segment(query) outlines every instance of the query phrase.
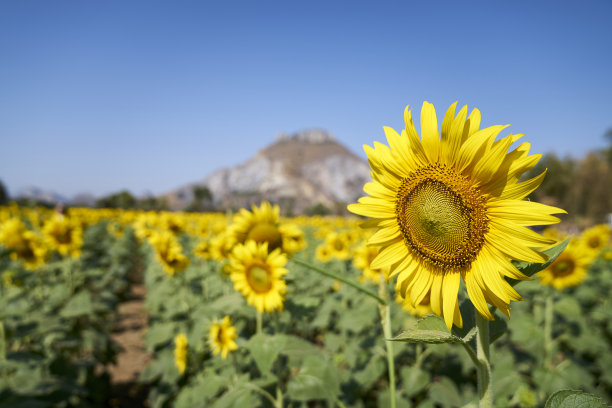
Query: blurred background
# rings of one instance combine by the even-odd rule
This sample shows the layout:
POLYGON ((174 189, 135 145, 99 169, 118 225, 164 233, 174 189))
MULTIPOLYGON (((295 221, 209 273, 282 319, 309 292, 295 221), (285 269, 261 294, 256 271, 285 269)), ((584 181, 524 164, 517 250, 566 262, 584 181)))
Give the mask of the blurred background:
POLYGON ((424 100, 435 104, 439 122, 453 101, 482 111, 482 126, 511 123, 507 132, 524 133, 534 152, 545 154, 538 169, 549 168, 548 176, 536 199, 568 209, 570 222, 582 226, 606 221, 612 207, 612 83, 610 79, 612 26, 612 2, 588 1, 579 5, 570 1, 460 2, 289 2, 15 1, 0 3, 0 136, 3 147, 0 162, 0 198, 27 204, 41 203, 152 209, 215 210, 242 206, 265 198, 280 204, 285 215, 340 213, 359 196, 369 173, 362 145, 384 140, 383 126, 403 128, 403 110, 409 103, 417 119, 424 100))

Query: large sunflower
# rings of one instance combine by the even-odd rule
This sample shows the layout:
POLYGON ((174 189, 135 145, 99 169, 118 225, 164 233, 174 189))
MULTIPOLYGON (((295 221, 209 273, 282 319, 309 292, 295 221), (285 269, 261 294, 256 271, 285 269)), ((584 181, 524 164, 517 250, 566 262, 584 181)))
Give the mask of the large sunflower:
POLYGON ((268 246, 266 242, 260 244, 250 240, 243 244, 238 244, 231 253, 229 266, 230 278, 234 284, 235 289, 242 293, 248 304, 255 307, 260 313, 283 309, 283 296, 286 291, 286 284, 282 277, 289 272, 284 266, 287 262, 287 256, 277 248, 268 254, 268 246))
POLYGON ((384 127, 389 147, 374 141, 374 147, 364 146, 372 171, 373 182, 366 183, 364 190, 369 196, 360 198, 358 204, 349 205, 349 210, 357 214, 373 218, 368 224, 379 228, 369 240, 369 244, 381 246, 381 252, 372 263, 371 268, 391 267, 391 276, 398 275, 396 288, 415 305, 419 305, 429 293, 432 310, 444 318, 448 327, 463 325, 457 301, 461 277, 465 283, 470 300, 483 317, 493 320, 487 304, 495 305, 509 317, 508 303, 522 298, 503 278, 528 279, 510 263, 512 259, 533 262, 546 262, 546 256, 536 250, 555 242, 527 228, 532 225, 558 223, 558 219, 550 214, 565 213, 560 209, 525 200, 526 196, 538 187, 544 178, 545 172, 532 179, 519 183, 519 177, 537 163, 541 155, 529 155, 530 144, 524 143, 508 153, 509 147, 523 135, 511 135, 496 141, 496 137, 506 126, 497 125, 480 129, 480 112, 475 108, 468 117, 466 105, 455 115, 456 103, 449 108, 443 120, 440 134, 433 104, 425 102, 421 112, 421 139, 417 133, 409 108, 405 109, 405 128, 400 135, 391 128, 384 127))

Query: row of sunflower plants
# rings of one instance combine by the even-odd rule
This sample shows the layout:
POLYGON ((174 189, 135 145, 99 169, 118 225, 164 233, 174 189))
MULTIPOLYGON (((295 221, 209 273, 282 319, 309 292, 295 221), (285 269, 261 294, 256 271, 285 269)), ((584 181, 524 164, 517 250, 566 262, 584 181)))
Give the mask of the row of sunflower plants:
POLYGON ((109 385, 108 366, 116 361, 118 347, 111 338, 118 304, 127 291, 129 276, 138 265, 138 242, 132 229, 127 228, 119 234, 113 234, 109 222, 101 220, 108 214, 86 211, 79 214, 57 214, 51 211, 22 209, 13 207, 0 209, 0 342, 0 407, 73 407, 102 406, 108 397, 109 385))

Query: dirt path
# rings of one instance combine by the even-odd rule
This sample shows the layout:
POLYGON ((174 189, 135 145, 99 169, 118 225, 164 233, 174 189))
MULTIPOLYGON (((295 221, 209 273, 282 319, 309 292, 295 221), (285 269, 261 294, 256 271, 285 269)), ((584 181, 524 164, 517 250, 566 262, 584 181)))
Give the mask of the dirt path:
POLYGON ((137 380, 140 373, 151 361, 151 355, 145 351, 144 336, 147 326, 147 316, 144 306, 145 287, 141 284, 132 284, 129 299, 120 304, 118 321, 114 331, 112 337, 124 350, 117 355, 117 365, 109 367, 112 388, 108 406, 117 408, 130 407, 146 407, 147 390, 139 385, 137 380))

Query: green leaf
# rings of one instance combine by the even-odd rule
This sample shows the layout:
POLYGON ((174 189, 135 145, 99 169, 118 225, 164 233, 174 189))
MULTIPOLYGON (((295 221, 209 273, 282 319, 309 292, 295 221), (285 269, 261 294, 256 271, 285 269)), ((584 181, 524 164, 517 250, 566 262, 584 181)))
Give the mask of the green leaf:
MULTIPOLYGON (((518 269, 524 274, 530 277, 536 273, 546 268, 565 250, 569 243, 571 239, 571 237, 555 246, 542 252, 548 256, 548 260, 544 263, 513 262, 514 266, 518 269)), ((513 286, 520 282, 519 280, 508 279, 508 282, 513 286)))
POLYGON ((91 295, 86 291, 82 291, 78 293, 68 301, 60 312, 60 316, 67 318, 72 318, 92 314, 94 311, 91 299, 91 295))
POLYGON ((598 397, 594 395, 575 390, 560 390, 551 395, 546 402, 545 408, 605 408, 606 404, 598 397))
POLYGON ((401 376, 403 383, 403 388, 407 396, 411 397, 417 394, 423 390, 431 381, 431 377, 429 373, 425 371, 420 368, 415 366, 416 367, 403 367, 401 370, 401 376))
POLYGON ((246 344, 246 347, 250 352, 259 370, 263 374, 269 373, 274 362, 285 345, 287 341, 287 337, 280 335, 273 335, 257 334, 252 336, 246 344))
POLYGON ((326 362, 319 357, 309 357, 304 360, 304 363, 297 374, 290 379, 287 386, 287 393, 292 400, 303 401, 329 399, 333 399, 340 395, 340 387, 337 369, 326 362))
POLYGON ((413 327, 409 328, 391 340, 395 341, 408 342, 412 343, 419 342, 434 344, 463 342, 462 339, 452 334, 448 329, 444 321, 439 317, 432 314, 421 319, 419 319, 413 327))

